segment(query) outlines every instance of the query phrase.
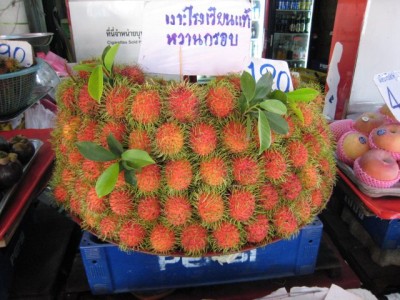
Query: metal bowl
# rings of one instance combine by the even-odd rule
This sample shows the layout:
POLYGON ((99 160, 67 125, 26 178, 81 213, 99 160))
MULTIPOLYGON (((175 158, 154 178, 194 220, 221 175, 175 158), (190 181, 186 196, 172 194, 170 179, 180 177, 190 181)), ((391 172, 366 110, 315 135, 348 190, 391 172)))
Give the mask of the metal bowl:
POLYGON ((29 42, 32 46, 33 47, 38 47, 47 46, 51 43, 54 33, 47 32, 45 33, 26 33, 14 35, 0 35, 0 39, 7 40, 16 40, 25 41, 29 42))

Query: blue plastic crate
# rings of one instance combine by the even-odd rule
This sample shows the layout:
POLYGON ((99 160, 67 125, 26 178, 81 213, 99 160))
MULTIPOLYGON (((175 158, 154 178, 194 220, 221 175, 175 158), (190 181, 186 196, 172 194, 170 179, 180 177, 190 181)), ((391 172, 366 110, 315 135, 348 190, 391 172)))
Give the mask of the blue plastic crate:
POLYGON ((313 223, 301 229, 300 233, 288 240, 281 240, 263 247, 240 253, 232 262, 221 264, 212 257, 201 257, 197 258, 189 257, 160 256, 135 252, 123 252, 115 244, 103 243, 94 236, 88 232, 84 232, 80 245, 80 250, 89 285, 93 294, 106 294, 145 290, 152 290, 220 284, 310 274, 314 272, 317 257, 322 234, 323 225, 317 218, 313 223))
POLYGON ((345 201, 350 208, 355 214, 358 220, 366 230, 377 245, 379 247, 382 249, 400 249, 400 219, 382 219, 375 215, 369 215, 365 214, 364 208, 360 207, 361 204, 357 202, 351 197, 345 195, 345 201))

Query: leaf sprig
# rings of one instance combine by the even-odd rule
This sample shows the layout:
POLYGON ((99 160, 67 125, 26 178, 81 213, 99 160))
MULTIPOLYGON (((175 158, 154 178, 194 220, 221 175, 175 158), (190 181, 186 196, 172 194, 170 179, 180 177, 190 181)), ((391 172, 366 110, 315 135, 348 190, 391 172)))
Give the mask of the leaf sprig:
POLYGON ((155 162, 146 151, 135 149, 124 150, 123 146, 115 138, 111 133, 107 138, 109 150, 101 146, 89 141, 80 142, 76 143, 79 151, 84 157, 90 160, 100 162, 104 162, 116 160, 116 162, 109 166, 100 176, 97 180, 95 188, 98 197, 102 197, 107 195, 112 192, 117 182, 119 173, 123 170, 125 181, 129 184, 136 185, 136 180, 135 173, 139 171, 144 167, 155 163, 155 162))
POLYGON ((113 69, 115 57, 118 51, 120 44, 115 44, 112 46, 108 46, 104 49, 100 60, 99 61, 82 64, 79 64, 73 67, 74 70, 79 71, 85 71, 91 73, 89 77, 88 86, 88 91, 90 96, 99 103, 103 93, 104 87, 104 81, 108 82, 112 84, 114 75, 113 69))

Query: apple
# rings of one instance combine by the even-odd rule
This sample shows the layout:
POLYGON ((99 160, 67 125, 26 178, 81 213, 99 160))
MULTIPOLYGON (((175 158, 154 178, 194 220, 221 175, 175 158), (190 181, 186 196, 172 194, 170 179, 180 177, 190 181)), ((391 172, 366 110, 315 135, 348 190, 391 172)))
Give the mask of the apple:
POLYGON ((388 151, 396 153, 400 153, 400 124, 386 124, 372 130, 369 137, 370 141, 370 148, 376 148, 383 149, 388 151))
POLYGON ((358 117, 358 118, 354 120, 353 127, 353 129, 366 134, 369 134, 373 129, 378 127, 386 123, 386 118, 381 114, 377 112, 366 112, 362 114, 358 117))
MULTIPOLYGON (((399 175, 399 166, 396 160, 390 152, 380 149, 371 149, 360 157, 356 162, 359 166, 362 171, 372 178, 382 181, 390 181, 398 179, 399 175)), ((356 177, 360 176, 357 171, 355 173, 356 177)))
POLYGON ((357 131, 353 130, 345 133, 341 136, 337 144, 336 152, 338 159, 347 164, 352 165, 355 159, 367 152, 370 148, 367 135, 357 131))
POLYGON ((393 122, 398 122, 397 120, 391 111, 389 107, 385 104, 378 109, 378 112, 384 116, 389 120, 393 122))
POLYGON ((351 119, 343 119, 339 120, 336 120, 329 123, 329 127, 333 135, 335 141, 338 142, 338 141, 343 134, 349 131, 353 130, 353 125, 354 121, 351 119))

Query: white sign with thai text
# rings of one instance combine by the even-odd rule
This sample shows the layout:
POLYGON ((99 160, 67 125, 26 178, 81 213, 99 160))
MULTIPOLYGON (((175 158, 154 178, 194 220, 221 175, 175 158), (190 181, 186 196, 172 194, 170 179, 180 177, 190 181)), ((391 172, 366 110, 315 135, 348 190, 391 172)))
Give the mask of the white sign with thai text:
POLYGON ((31 44, 25 41, 9 40, 0 40, 0 56, 3 57, 16 59, 19 63, 20 66, 25 67, 29 67, 33 65, 34 59, 33 50, 31 44))
POLYGON ((251 17, 251 9, 250 2, 246 0, 221 0, 217 1, 203 0, 179 0, 173 1, 159 0, 145 2, 143 18, 143 33, 139 56, 139 63, 147 73, 175 74, 186 75, 221 75, 234 72, 241 72, 250 63, 251 17))
POLYGON ((394 71, 392 72, 387 72, 378 74, 374 76, 374 81, 378 88, 386 104, 389 108, 393 115, 395 116, 396 120, 400 121, 400 71, 394 71))

